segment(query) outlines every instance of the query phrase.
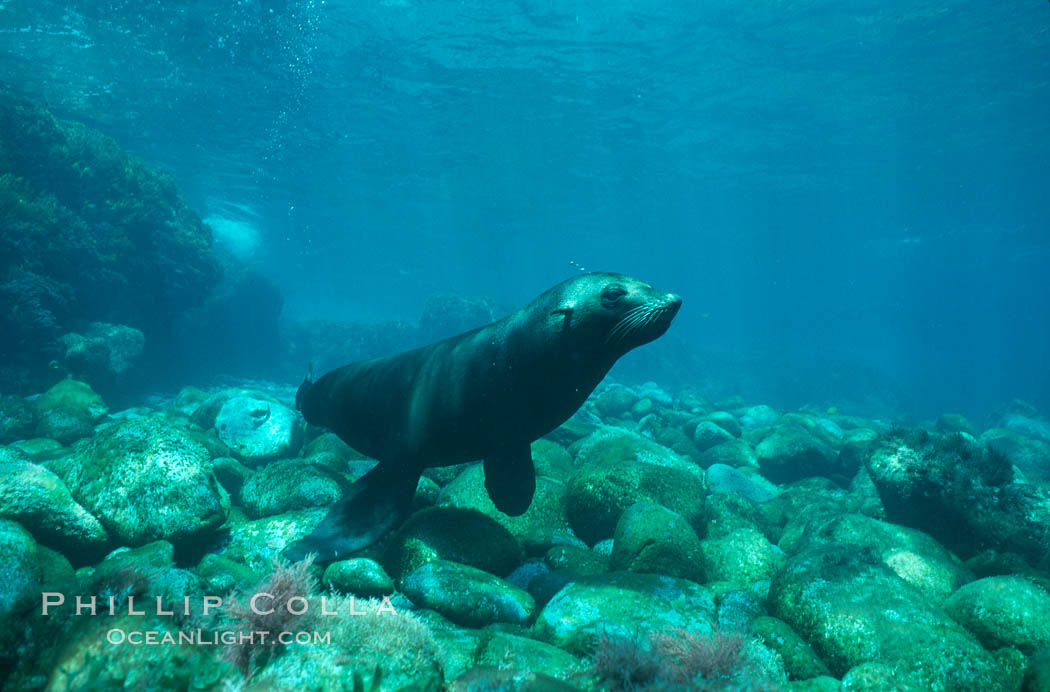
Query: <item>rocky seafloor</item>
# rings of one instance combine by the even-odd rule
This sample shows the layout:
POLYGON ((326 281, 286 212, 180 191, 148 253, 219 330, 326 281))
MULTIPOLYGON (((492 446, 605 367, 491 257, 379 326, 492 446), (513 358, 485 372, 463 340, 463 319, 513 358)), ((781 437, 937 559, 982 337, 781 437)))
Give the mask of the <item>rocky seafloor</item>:
POLYGON ((535 499, 525 515, 510 518, 496 510, 485 493, 481 464, 428 469, 417 488, 414 513, 403 526, 366 551, 326 566, 282 563, 280 551, 312 530, 334 500, 373 464, 333 435, 311 427, 289 405, 293 391, 256 383, 209 392, 191 388, 147 406, 114 412, 88 385, 68 378, 37 397, 0 397, 0 682, 4 690, 165 689, 512 690, 1046 690, 1050 689, 1050 424, 1019 401, 999 411, 984 429, 955 414, 908 429, 831 410, 780 411, 739 401, 710 402, 687 389, 673 397, 655 386, 605 385, 572 420, 532 446, 538 478, 535 499), (295 632, 308 640, 274 644, 241 634, 295 632), (270 596, 253 611, 251 597, 270 596))

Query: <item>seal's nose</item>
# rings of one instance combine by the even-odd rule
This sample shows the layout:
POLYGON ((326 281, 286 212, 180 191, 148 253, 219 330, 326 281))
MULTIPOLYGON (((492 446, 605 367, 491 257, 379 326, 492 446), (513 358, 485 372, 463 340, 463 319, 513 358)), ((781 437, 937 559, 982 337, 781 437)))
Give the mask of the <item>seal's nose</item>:
POLYGON ((678 294, 670 293, 665 296, 665 301, 668 307, 676 312, 681 307, 682 303, 682 299, 678 294))

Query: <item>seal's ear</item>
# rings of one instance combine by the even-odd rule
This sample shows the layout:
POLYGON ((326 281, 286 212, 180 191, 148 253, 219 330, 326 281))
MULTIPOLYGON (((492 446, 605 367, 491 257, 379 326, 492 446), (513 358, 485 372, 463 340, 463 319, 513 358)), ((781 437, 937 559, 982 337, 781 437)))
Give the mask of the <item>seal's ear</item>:
POLYGON ((572 320, 573 308, 561 308, 551 311, 551 316, 563 315, 563 322, 561 326, 561 330, 564 334, 569 328, 572 320))

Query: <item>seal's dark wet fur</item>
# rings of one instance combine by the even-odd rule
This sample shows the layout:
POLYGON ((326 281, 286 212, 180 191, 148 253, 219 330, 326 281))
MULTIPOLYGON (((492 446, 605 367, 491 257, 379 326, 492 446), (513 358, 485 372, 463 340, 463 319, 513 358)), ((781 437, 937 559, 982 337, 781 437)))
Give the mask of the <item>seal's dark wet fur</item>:
POLYGON ((594 273, 577 276, 553 287, 508 317, 483 327, 413 351, 344 366, 300 387, 296 401, 308 423, 329 428, 354 448, 380 461, 377 466, 352 485, 315 530, 285 554, 295 560, 316 552, 320 561, 332 560, 370 545, 406 518, 421 472, 426 468, 483 459, 487 492, 498 510, 517 516, 528 508, 536 485, 529 444, 570 418, 621 355, 662 335, 682 304, 677 295, 657 292, 648 284, 621 274, 594 273))

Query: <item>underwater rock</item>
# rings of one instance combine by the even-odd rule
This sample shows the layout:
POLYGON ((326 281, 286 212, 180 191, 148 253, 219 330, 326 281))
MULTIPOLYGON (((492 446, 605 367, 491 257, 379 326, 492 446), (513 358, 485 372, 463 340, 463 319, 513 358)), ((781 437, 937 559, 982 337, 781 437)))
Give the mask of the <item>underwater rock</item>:
POLYGON ((311 507, 329 506, 341 497, 347 482, 337 475, 306 460, 296 458, 280 460, 269 463, 246 480, 239 494, 240 504, 251 518, 258 518, 311 507))
POLYGON ((251 521, 229 521, 229 537, 217 553, 226 558, 246 565, 257 572, 271 570, 275 561, 285 549, 313 531, 327 513, 327 508, 313 508, 295 511, 251 521))
POLYGON ((727 582, 738 588, 749 588, 758 582, 770 580, 785 562, 784 552, 770 543, 761 532, 750 528, 741 528, 721 538, 714 539, 708 538, 701 542, 701 564, 708 580, 727 582))
POLYGON ((569 483, 566 501, 569 521, 576 534, 589 544, 611 537, 621 514, 630 506, 640 501, 654 502, 680 514, 695 528, 702 528, 704 497, 703 472, 694 464, 642 436, 617 428, 604 428, 583 440, 577 450, 577 460, 581 467, 569 483))
POLYGON ((595 398, 595 406, 603 418, 613 418, 622 417, 631 410, 638 398, 631 390, 621 386, 610 386, 595 398))
POLYGON ((709 420, 701 420, 696 426, 693 437, 693 442, 698 451, 702 453, 720 444, 738 439, 723 427, 709 420))
POLYGON ((234 458, 222 456, 212 459, 212 470, 217 480, 231 497, 238 496, 242 488, 249 478, 253 475, 253 471, 234 458))
POLYGON ((982 434, 979 441, 990 449, 1006 457, 1009 462, 1015 466, 1029 479, 1039 481, 1050 481, 1050 443, 1003 428, 992 428, 982 434))
MULTIPOLYGON (((653 431, 653 439, 659 444, 670 449, 678 454, 695 462, 700 459, 701 453, 694 444, 692 438, 681 429, 670 425, 656 427, 653 431)), ((651 415, 650 419, 656 417, 651 415)))
POLYGON ((322 583, 327 587, 342 593, 365 597, 380 597, 394 593, 394 582, 380 564, 370 558, 352 558, 335 562, 327 566, 323 574, 322 583))
POLYGON ((301 446, 305 425, 301 415, 289 407, 266 398, 255 396, 234 396, 226 401, 216 414, 214 426, 220 440, 229 446, 234 455, 250 466, 257 466, 281 457, 295 456, 301 446))
POLYGON ((774 425, 781 415, 774 409, 767 405, 757 405, 749 407, 739 420, 741 427, 746 430, 770 426, 774 425))
MULTIPOLYGON (((254 673, 246 689, 314 691, 415 690, 419 692, 440 692, 443 688, 443 650, 433 630, 424 620, 413 613, 384 609, 379 601, 355 599, 352 607, 348 599, 333 598, 329 594, 327 608, 339 614, 321 618, 321 624, 315 624, 316 629, 330 633, 328 640, 284 647, 278 656, 269 656, 266 666, 254 673), (349 615, 351 607, 359 615, 349 615)), ((320 604, 312 602, 310 607, 319 612, 320 604)))
MULTIPOLYGON (((580 659, 552 645, 530 638, 504 632, 494 631, 491 636, 483 640, 482 644, 476 655, 478 665, 513 671, 519 674, 532 674, 545 675, 554 678, 565 679, 583 671, 585 667, 580 659)), ((529 688, 518 685, 510 688, 517 690, 533 689, 537 692, 576 689, 567 686, 551 688, 539 686, 529 688)), ((503 686, 494 689, 508 689, 503 686)))
POLYGON ((862 468, 865 460, 868 456, 878 435, 875 431, 867 428, 855 428, 845 433, 842 445, 839 450, 838 459, 838 466, 843 474, 856 474, 858 469, 862 468))
MULTIPOLYGON (((77 297, 76 318, 82 320, 105 319, 132 325, 149 334, 167 334, 176 315, 202 301, 218 280, 220 269, 214 255, 210 231, 178 195, 173 177, 152 170, 140 160, 123 152, 114 140, 78 124, 62 122, 31 102, 5 94, 0 96, 0 151, 6 175, 0 177, 0 198, 6 223, 0 229, 0 244, 7 249, 0 263, 0 275, 16 274, 25 268, 54 283, 67 285, 77 297)), ((52 319, 62 331, 69 331, 63 315, 55 310, 52 319)))
POLYGON ((809 548, 791 557, 773 580, 768 598, 772 615, 784 621, 807 640, 834 675, 844 676, 852 667, 867 663, 878 663, 894 667, 898 679, 909 688, 991 691, 1004 689, 998 664, 971 634, 926 600, 923 594, 902 580, 871 551, 853 546, 831 545, 809 548))
POLYGON ((584 576, 591 576, 605 573, 609 571, 610 556, 600 554, 583 546, 565 545, 559 545, 551 548, 544 557, 544 561, 551 570, 563 574, 572 579, 584 576))
POLYGON ((126 325, 92 322, 84 334, 68 333, 60 337, 65 350, 64 360, 67 367, 75 377, 91 382, 97 387, 107 385, 111 386, 134 366, 142 354, 145 344, 145 335, 139 330, 126 325))
POLYGON ((722 538, 741 528, 753 529, 770 536, 778 535, 776 528, 770 526, 759 505, 735 493, 728 494, 716 493, 708 496, 705 505, 705 537, 712 539, 722 538))
POLYGON ((30 534, 16 522, 0 519, 0 642, 6 641, 7 627, 13 626, 12 619, 37 604, 40 596, 41 573, 37 551, 37 545, 30 534))
POLYGON ((964 432, 976 437, 976 430, 972 424, 966 417, 961 414, 946 413, 939 416, 935 424, 936 431, 940 433, 949 433, 964 432))
POLYGON ((436 507, 413 514, 392 539, 385 565, 395 579, 402 578, 431 560, 446 560, 468 565, 495 575, 507 575, 523 562, 522 547, 509 531, 490 517, 475 510, 450 507, 436 507))
POLYGON ((734 415, 726 411, 716 411, 718 410, 702 415, 699 422, 707 421, 715 424, 722 428, 735 438, 741 437, 743 431, 741 426, 734 415))
POLYGON ((197 568, 197 575, 205 589, 206 593, 214 595, 231 593, 241 589, 246 589, 259 582, 260 574, 243 564, 216 554, 208 553, 202 559, 197 568))
MULTIPOLYGON (((179 641, 179 627, 171 617, 151 615, 129 615, 125 613, 116 617, 78 618, 75 627, 59 632, 44 660, 27 663, 28 668, 39 667, 42 674, 50 674, 46 689, 50 692, 76 692, 93 689, 222 689, 224 680, 231 684, 239 675, 232 666, 215 655, 214 646, 197 646, 179 641), (106 636, 112 632, 120 634, 152 632, 158 645, 129 645, 126 640, 120 645, 114 645, 106 636), (168 642, 160 644, 164 637, 171 637, 168 642)), ((20 671, 30 679, 29 671, 20 671)))
POLYGON ((193 414, 210 396, 206 391, 192 386, 188 386, 181 388, 172 402, 170 408, 188 417, 192 416, 193 414))
POLYGON ((32 436, 35 430, 35 419, 32 407, 20 397, 9 395, 2 395, 0 399, 0 445, 5 444, 32 436))
POLYGON ((786 623, 779 619, 767 616, 761 616, 751 621, 751 631, 770 649, 780 655, 784 662, 785 668, 791 680, 806 680, 822 676, 829 676, 830 672, 811 646, 786 623))
POLYGON ((1023 681, 1022 692, 1046 692, 1050 691, 1050 648, 1044 648, 1033 655, 1027 668, 1024 672, 1023 681))
POLYGON ((546 476, 562 482, 567 482, 575 471, 575 464, 572 456, 563 446, 548 439, 541 438, 530 444, 536 476, 546 476))
POLYGON ((648 502, 638 502, 626 509, 620 517, 615 530, 613 549, 609 565, 611 569, 658 574, 687 579, 700 583, 705 582, 704 571, 701 562, 701 543, 694 530, 682 516, 662 506, 648 502))
POLYGON ((1047 618, 1050 613, 1050 593, 1022 577, 1012 575, 985 578, 971 582, 958 589, 946 602, 945 609, 951 617, 975 634, 984 646, 990 650, 1006 646, 1013 647, 1028 655, 1050 645, 1050 623, 1047 618))
POLYGON ((525 513, 519 516, 509 516, 497 510, 489 497, 484 484, 484 470, 482 464, 473 464, 467 468, 454 480, 443 489, 438 501, 439 505, 475 510, 491 518, 506 529, 517 539, 528 555, 542 555, 558 540, 572 536, 565 507, 566 484, 544 476, 536 476, 536 490, 531 503, 525 513))
POLYGON ((80 561, 98 557, 108 541, 106 532, 98 520, 74 500, 62 479, 44 467, 27 461, 0 461, 0 517, 17 521, 39 541, 80 561))
POLYGON ((66 379, 57 383, 41 396, 31 402, 38 421, 36 431, 36 436, 53 439, 65 445, 94 433, 94 425, 109 410, 104 401, 87 384, 71 379, 66 379))
POLYGON ((535 606, 535 600, 527 592, 487 572, 468 566, 444 560, 431 560, 403 578, 401 584, 403 592, 417 605, 434 610, 456 623, 471 627, 482 627, 499 622, 522 624, 529 618, 535 606))
POLYGON ((1041 416, 1035 407, 1021 400, 1015 400, 1006 406, 998 410, 992 418, 992 427, 1001 427, 1031 438, 1039 439, 1045 442, 1050 442, 1050 421, 1041 416))
POLYGON ((657 575, 628 572, 616 572, 610 574, 581 578, 567 585, 551 599, 539 614, 534 625, 534 632, 538 638, 576 655, 588 655, 600 631, 623 636, 630 636, 639 631, 659 631, 670 628, 681 628, 700 635, 710 634, 716 614, 715 602, 709 590, 691 581, 657 575))
POLYGON ((754 503, 761 503, 769 501, 778 495, 778 491, 761 476, 746 475, 735 468, 725 464, 714 464, 706 469, 706 480, 711 494, 737 494, 754 503))
POLYGON ((1012 465, 1004 456, 983 448, 959 434, 935 437, 919 429, 878 441, 865 463, 881 497, 890 521, 917 528, 929 534, 965 559, 989 548, 1021 554, 1033 564, 1039 564, 1047 554, 1046 526, 1050 525, 1050 494, 1044 489, 1016 478, 1012 465))
POLYGON ((423 343, 436 342, 477 328, 496 321, 499 317, 491 300, 486 298, 469 298, 452 294, 438 294, 430 296, 426 301, 419 322, 420 337, 423 343))
POLYGON ((334 433, 326 432, 305 443, 301 451, 301 456, 305 458, 320 454, 330 454, 344 462, 353 459, 365 458, 362 454, 352 448, 334 433))
POLYGON ((837 464, 835 452, 817 437, 806 429, 798 425, 790 424, 779 426, 756 446, 759 467, 764 477, 775 483, 785 483, 815 476, 829 476, 837 472, 837 464))
POLYGON ((697 460, 699 466, 706 469, 716 464, 720 464, 738 468, 749 467, 757 469, 758 465, 757 457, 751 446, 744 439, 733 439, 710 448, 701 454, 697 460))
POLYGON ((175 543, 189 541, 217 528, 224 522, 229 511, 229 498, 213 476, 207 451, 182 430, 156 419, 139 419, 116 424, 100 432, 68 459, 62 474, 74 498, 97 517, 112 538, 126 545, 136 546, 161 538, 175 543))
POLYGON ((973 579, 973 575, 958 558, 926 534, 916 530, 881 521, 860 514, 848 513, 828 518, 817 516, 806 525, 794 550, 798 551, 825 546, 848 546, 874 554, 900 578, 922 593, 931 603, 942 605, 951 594, 973 579))

